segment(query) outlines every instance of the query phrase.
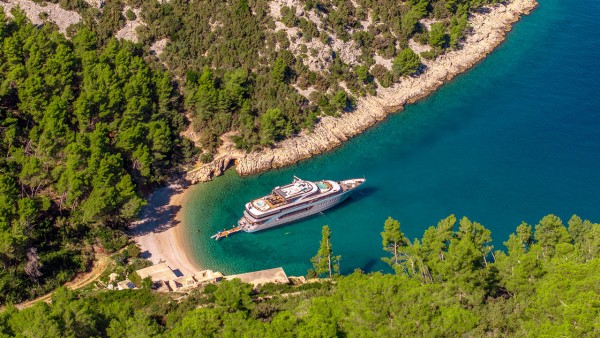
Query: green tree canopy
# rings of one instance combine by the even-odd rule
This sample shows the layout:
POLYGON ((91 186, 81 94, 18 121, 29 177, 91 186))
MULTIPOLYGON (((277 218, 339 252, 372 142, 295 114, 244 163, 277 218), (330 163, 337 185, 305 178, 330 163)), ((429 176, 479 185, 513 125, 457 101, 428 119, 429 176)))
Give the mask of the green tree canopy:
POLYGON ((49 291, 73 277, 74 273, 89 266, 93 256, 91 246, 98 241, 109 251, 118 248, 126 238, 122 232, 143 204, 142 194, 169 176, 180 152, 179 132, 183 126, 178 109, 179 94, 174 90, 170 75, 164 71, 152 69, 142 58, 140 49, 132 44, 111 39, 102 40, 105 44, 100 46, 98 35, 85 28, 80 28, 70 42, 49 25, 37 27, 28 22, 21 10, 15 10, 13 21, 0 16, 0 62, 0 152, 4 155, 0 165, 0 259, 4 267, 0 272, 0 303, 21 301, 49 291))
MULTIPOLYGON (((435 279, 424 279, 420 273, 389 274, 380 272, 365 273, 359 270, 334 280, 318 279, 302 285, 264 285, 256 287, 233 280, 205 286, 188 294, 153 292, 147 289, 119 291, 103 290, 73 292, 65 288, 57 290, 50 304, 42 302, 20 311, 10 304, 0 314, 0 335, 12 336, 75 337, 102 336, 113 337, 192 336, 215 337, 335 337, 340 336, 391 337, 399 334, 407 336, 475 336, 479 337, 566 336, 595 336, 600 323, 600 308, 597 303, 600 296, 600 255, 577 250, 561 251, 559 244, 553 257, 545 256, 529 225, 522 222, 506 242, 507 251, 497 250, 494 255, 496 260, 483 261, 484 249, 489 246, 485 227, 464 217, 457 224, 455 216, 449 216, 428 229, 421 240, 415 239, 410 253, 435 267, 435 279)), ((594 228, 596 224, 575 216, 569 222, 574 234, 578 226, 594 228)), ((399 224, 389 217, 384 224, 384 230, 397 239, 399 224)), ((560 219, 551 215, 541 220, 539 224, 559 224, 560 219)), ((588 238, 573 235, 570 244, 575 248, 588 238)), ((327 260, 323 259, 323 275, 328 276, 327 260)), ((322 236, 327 240, 332 235, 325 226, 322 236)))
POLYGON ((445 28, 444 24, 440 22, 436 22, 431 25, 429 36, 429 43, 432 47, 437 48, 444 48, 448 42, 448 37, 445 32, 445 28))
POLYGON ((276 109, 269 109, 261 116, 260 121, 259 135, 260 135, 261 144, 266 145, 272 144, 273 142, 277 140, 284 135, 285 135, 286 121, 285 117, 280 109, 274 108, 276 109))
POLYGON ((417 72, 421 64, 419 56, 413 51, 409 48, 405 48, 394 58, 392 66, 393 73, 397 76, 402 76, 414 74, 416 72, 417 72))
POLYGON ((399 265, 404 259, 402 256, 407 254, 403 252, 403 247, 410 245, 410 241, 406 237, 400 230, 400 223, 390 217, 384 222, 384 231, 381 233, 383 249, 391 254, 391 257, 382 258, 382 260, 389 264, 393 268, 399 267, 399 265))
POLYGON ((326 224, 322 229, 322 238, 320 244, 319 249, 317 253, 311 260, 313 266, 314 272, 317 276, 326 275, 330 278, 335 274, 339 274, 339 263, 341 259, 341 256, 334 256, 332 247, 331 242, 331 230, 326 224))

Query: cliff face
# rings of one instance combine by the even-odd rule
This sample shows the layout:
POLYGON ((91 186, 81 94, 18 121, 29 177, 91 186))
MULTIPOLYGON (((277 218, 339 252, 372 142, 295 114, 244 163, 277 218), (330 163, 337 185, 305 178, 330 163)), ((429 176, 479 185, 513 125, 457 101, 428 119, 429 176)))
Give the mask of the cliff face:
POLYGON ((457 75, 476 64, 491 52, 504 40, 506 32, 510 31, 514 22, 518 21, 521 15, 528 14, 537 6, 536 0, 514 0, 506 5, 499 5, 489 8, 489 12, 472 15, 469 19, 472 31, 459 50, 449 52, 433 61, 423 61, 427 68, 420 76, 407 78, 389 88, 379 88, 377 95, 358 99, 356 110, 338 117, 324 116, 316 125, 312 133, 302 132, 298 135, 282 141, 270 148, 248 153, 237 150, 226 136, 223 144, 212 162, 199 165, 187 174, 187 178, 193 183, 209 180, 220 175, 233 164, 240 175, 248 175, 292 164, 332 149, 385 118, 388 114, 400 111, 408 103, 412 103, 426 96, 457 75))

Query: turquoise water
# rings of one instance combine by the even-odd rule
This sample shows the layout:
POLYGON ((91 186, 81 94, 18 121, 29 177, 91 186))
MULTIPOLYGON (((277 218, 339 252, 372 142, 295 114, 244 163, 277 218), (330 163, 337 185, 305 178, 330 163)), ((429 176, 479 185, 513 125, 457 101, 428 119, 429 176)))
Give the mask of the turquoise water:
POLYGON ((518 23, 504 44, 484 61, 425 100, 406 109, 333 151, 284 169, 240 179, 232 170, 212 182, 191 187, 190 199, 183 209, 190 245, 201 265, 227 274, 281 266, 290 274, 304 274, 310 266, 309 259, 317 252, 322 224, 331 226, 334 251, 342 256, 342 270, 347 273, 357 268, 369 271, 385 270, 380 233, 388 215, 400 220, 403 231, 411 238, 420 237, 425 229, 447 215, 467 216, 491 228, 496 248, 502 248, 502 243, 522 220, 534 225, 544 214, 555 213, 566 221, 573 213, 600 222, 600 29, 598 25, 600 2, 593 0, 541 0, 539 8, 518 23), (367 182, 362 190, 342 205, 312 218, 267 231, 251 234, 241 233, 218 242, 208 238, 215 232, 231 225, 241 216, 245 202, 267 193, 275 186, 289 183, 294 175, 307 179, 366 177, 367 182))

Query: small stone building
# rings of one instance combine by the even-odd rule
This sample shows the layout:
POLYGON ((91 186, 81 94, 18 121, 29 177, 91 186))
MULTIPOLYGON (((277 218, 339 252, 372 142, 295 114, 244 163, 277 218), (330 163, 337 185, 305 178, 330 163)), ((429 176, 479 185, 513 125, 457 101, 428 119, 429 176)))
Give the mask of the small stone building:
POLYGON ((253 284, 255 287, 262 284, 270 283, 285 284, 289 284, 289 280, 285 272, 282 267, 264 270, 245 273, 236 275, 226 276, 225 279, 230 280, 235 279, 239 279, 243 282, 253 284))
POLYGON ((187 291, 197 287, 206 283, 211 283, 219 281, 224 277, 220 272, 215 272, 211 270, 207 270, 199 271, 191 275, 177 276, 173 270, 165 263, 161 263, 145 268, 136 271, 138 275, 142 278, 150 277, 154 284, 154 288, 158 291, 168 292, 169 291, 187 291))

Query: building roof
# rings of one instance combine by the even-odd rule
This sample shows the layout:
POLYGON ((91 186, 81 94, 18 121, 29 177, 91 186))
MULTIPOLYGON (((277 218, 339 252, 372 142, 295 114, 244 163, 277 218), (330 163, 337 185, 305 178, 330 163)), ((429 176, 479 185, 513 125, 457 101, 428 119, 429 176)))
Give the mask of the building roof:
POLYGON ((215 272, 211 270, 203 270, 201 271, 197 271, 197 272, 193 274, 194 279, 199 283, 209 282, 213 282, 218 280, 224 276, 219 272, 215 272))
POLYGON ((242 282, 254 284, 256 286, 262 284, 271 283, 288 284, 289 280, 282 267, 258 271, 228 276, 224 277, 228 280, 239 278, 242 282))
POLYGON ((133 284, 130 280, 126 279, 126 280, 118 282, 117 284, 117 288, 120 290, 128 289, 132 289, 136 288, 135 284, 133 284))
POLYGON ((165 263, 161 263, 159 264, 150 266, 136 271, 139 276, 143 279, 149 276, 153 282, 160 281, 167 281, 172 279, 179 278, 178 277, 169 266, 165 263))

